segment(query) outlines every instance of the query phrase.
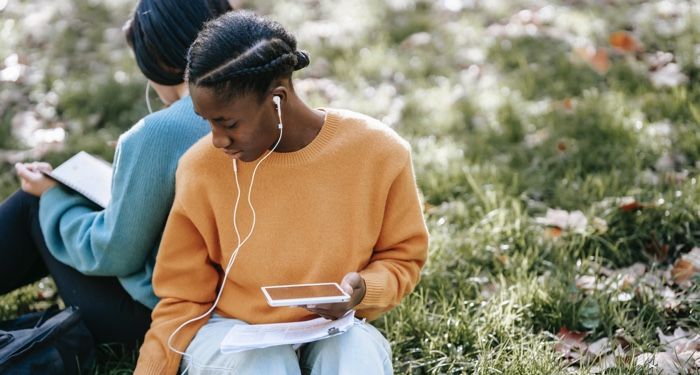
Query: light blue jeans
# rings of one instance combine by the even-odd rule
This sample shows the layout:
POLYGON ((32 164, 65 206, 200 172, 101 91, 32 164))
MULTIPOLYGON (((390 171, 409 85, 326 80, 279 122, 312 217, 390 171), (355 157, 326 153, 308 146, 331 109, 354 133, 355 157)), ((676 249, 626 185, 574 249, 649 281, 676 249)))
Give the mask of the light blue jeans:
POLYGON ((309 374, 313 375, 332 374, 361 374, 370 375, 393 374, 390 344, 375 327, 365 322, 356 324, 345 333, 325 339, 303 345, 296 352, 290 344, 229 354, 222 354, 219 348, 222 340, 234 325, 247 323, 239 320, 223 318, 215 313, 207 324, 199 330, 186 350, 188 357, 183 357, 181 364, 181 372, 189 365, 187 373, 192 375, 249 374, 309 374))

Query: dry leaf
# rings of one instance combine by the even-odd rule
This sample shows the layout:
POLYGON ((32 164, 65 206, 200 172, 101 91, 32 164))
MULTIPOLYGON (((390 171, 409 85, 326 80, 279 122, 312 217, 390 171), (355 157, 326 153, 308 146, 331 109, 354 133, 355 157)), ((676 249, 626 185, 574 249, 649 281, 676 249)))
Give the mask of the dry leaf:
POLYGON ((565 98, 562 103, 564 109, 568 110, 572 110, 573 108, 573 102, 571 98, 565 98))
POLYGON ((673 290, 666 286, 659 294, 662 299, 662 305, 664 309, 671 310, 675 310, 681 305, 681 301, 673 290))
POLYGON ((536 218, 536 222, 547 226, 554 227, 564 230, 568 230, 579 233, 585 232, 588 221, 584 214, 580 211, 568 212, 564 210, 554 209, 548 209, 544 217, 536 218))
POLYGON ((678 86, 687 82, 688 78, 681 70, 680 66, 675 63, 669 63, 663 67, 654 71, 650 74, 650 78, 654 86, 658 88, 667 87, 674 87, 678 86))
POLYGON ((581 356, 581 354, 585 352, 588 346, 583 340, 588 334, 584 332, 572 331, 565 327, 562 327, 557 334, 558 341, 555 345, 555 351, 561 353, 564 358, 578 360, 581 356))
POLYGON ((620 50, 626 52, 634 52, 641 51, 641 45, 635 37, 630 33, 626 31, 617 31, 610 34, 609 38, 609 42, 614 49, 620 50))
POLYGON ((592 69, 601 74, 607 73, 610 68, 610 63, 607 51, 602 48, 598 48, 591 46, 586 46, 588 47, 576 48, 574 50, 574 54, 584 61, 590 65, 592 69))
POLYGON ((547 227, 544 232, 546 237, 549 238, 557 238, 561 236, 562 235, 562 231, 560 228, 556 227, 547 227))
POLYGON ((680 284, 686 283, 698 270, 694 267, 692 262, 688 260, 682 259, 678 259, 674 264, 671 271, 672 277, 675 283, 680 284))

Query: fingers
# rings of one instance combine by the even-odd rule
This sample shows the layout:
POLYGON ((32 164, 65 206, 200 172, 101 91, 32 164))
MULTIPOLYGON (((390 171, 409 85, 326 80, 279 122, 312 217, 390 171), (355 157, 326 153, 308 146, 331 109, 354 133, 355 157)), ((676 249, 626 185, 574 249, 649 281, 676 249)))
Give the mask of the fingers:
POLYGON ((360 275, 356 272, 351 272, 346 274, 343 279, 341 283, 341 288, 347 293, 352 295, 355 290, 360 288, 362 284, 362 280, 360 275))
POLYGON ((344 304, 324 304, 320 305, 308 305, 304 307, 311 312, 327 319, 334 320, 345 315, 345 313, 350 309, 344 304))
POLYGON ((15 167, 17 174, 24 178, 31 179, 40 175, 40 172, 48 172, 52 171, 52 167, 49 163, 43 162, 32 162, 30 163, 16 163, 15 167))

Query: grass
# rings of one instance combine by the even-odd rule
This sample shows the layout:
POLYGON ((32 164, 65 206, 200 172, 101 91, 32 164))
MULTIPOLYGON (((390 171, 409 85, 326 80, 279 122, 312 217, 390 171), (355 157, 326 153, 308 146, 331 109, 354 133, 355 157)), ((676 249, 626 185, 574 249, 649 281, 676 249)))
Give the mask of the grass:
MULTIPOLYGON (((556 347, 556 334, 563 328, 585 332, 588 344, 605 337, 624 345, 625 356, 604 372, 610 374, 653 374, 657 370, 634 364, 636 354, 663 350, 655 330, 667 332, 676 327, 700 331, 695 282, 687 289, 669 286, 684 297, 677 308, 667 309, 659 288, 640 283, 586 291, 576 284, 582 274, 608 280, 600 270, 619 270, 641 261, 650 273, 669 269, 676 260, 700 244, 700 208, 698 178, 700 162, 700 92, 699 7, 692 2, 637 1, 630 5, 589 1, 517 1, 467 2, 408 0, 385 2, 358 1, 277 3, 265 0, 247 6, 272 15, 297 33, 301 47, 311 51, 312 65, 298 75, 297 88, 311 103, 353 109, 382 119, 411 141, 418 183, 425 202, 425 215, 431 235, 430 257, 418 288, 390 313, 374 322, 392 343, 395 370, 407 374, 520 374, 591 373, 598 362, 571 364, 556 347), (686 79, 668 87, 655 87, 649 76, 655 72, 648 59, 657 51, 672 53, 686 79), (553 208, 582 212, 589 221, 582 231, 554 231, 537 221, 553 208), (638 52, 617 51, 608 43, 608 34, 628 29, 644 47, 638 52), (606 50, 609 67, 603 71, 577 53, 582 45, 606 50), (637 204, 632 210, 619 208, 631 199, 637 204), (621 292, 632 293, 632 299, 619 299, 621 292)), ((141 79, 122 41, 110 37, 128 14, 130 4, 76 0, 68 23, 47 39, 67 48, 42 49, 43 43, 19 27, 0 51, 5 56, 29 40, 27 51, 42 79, 0 84, 4 92, 18 92, 0 117, 0 143, 5 151, 20 149, 23 143, 8 130, 15 114, 53 105, 56 114, 39 116, 43 127, 65 126, 69 134, 62 150, 44 156, 56 164, 81 148, 112 158, 109 143, 145 113, 141 79), (67 52, 86 53, 101 64, 86 64, 67 52), (57 92, 61 100, 47 104, 41 92, 57 92), (80 72, 69 67, 80 63, 80 72)), ((6 319, 29 309, 41 308, 33 285, 0 297, 0 311, 6 319)), ((130 373, 137 355, 106 346, 94 373, 130 373)), ((0 163, 0 198, 17 188, 9 163, 0 163)), ((11 19, 22 20, 22 5, 13 4, 6 11, 11 19)))

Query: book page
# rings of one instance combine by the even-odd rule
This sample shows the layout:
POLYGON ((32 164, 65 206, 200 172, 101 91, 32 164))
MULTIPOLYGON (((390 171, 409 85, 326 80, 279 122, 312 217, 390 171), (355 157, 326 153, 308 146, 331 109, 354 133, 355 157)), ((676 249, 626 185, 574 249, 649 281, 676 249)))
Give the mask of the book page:
POLYGON ((109 163, 85 152, 81 151, 50 172, 46 173, 50 177, 81 194, 103 208, 107 206, 111 198, 112 167, 109 163))
POLYGON ((307 321, 298 322, 252 325, 241 324, 233 326, 222 342, 220 347, 221 353, 232 353, 247 350, 287 344, 300 344, 315 341, 333 336, 345 332, 355 324, 354 311, 351 311, 341 318, 336 320, 330 320, 323 318, 319 318, 307 321))

